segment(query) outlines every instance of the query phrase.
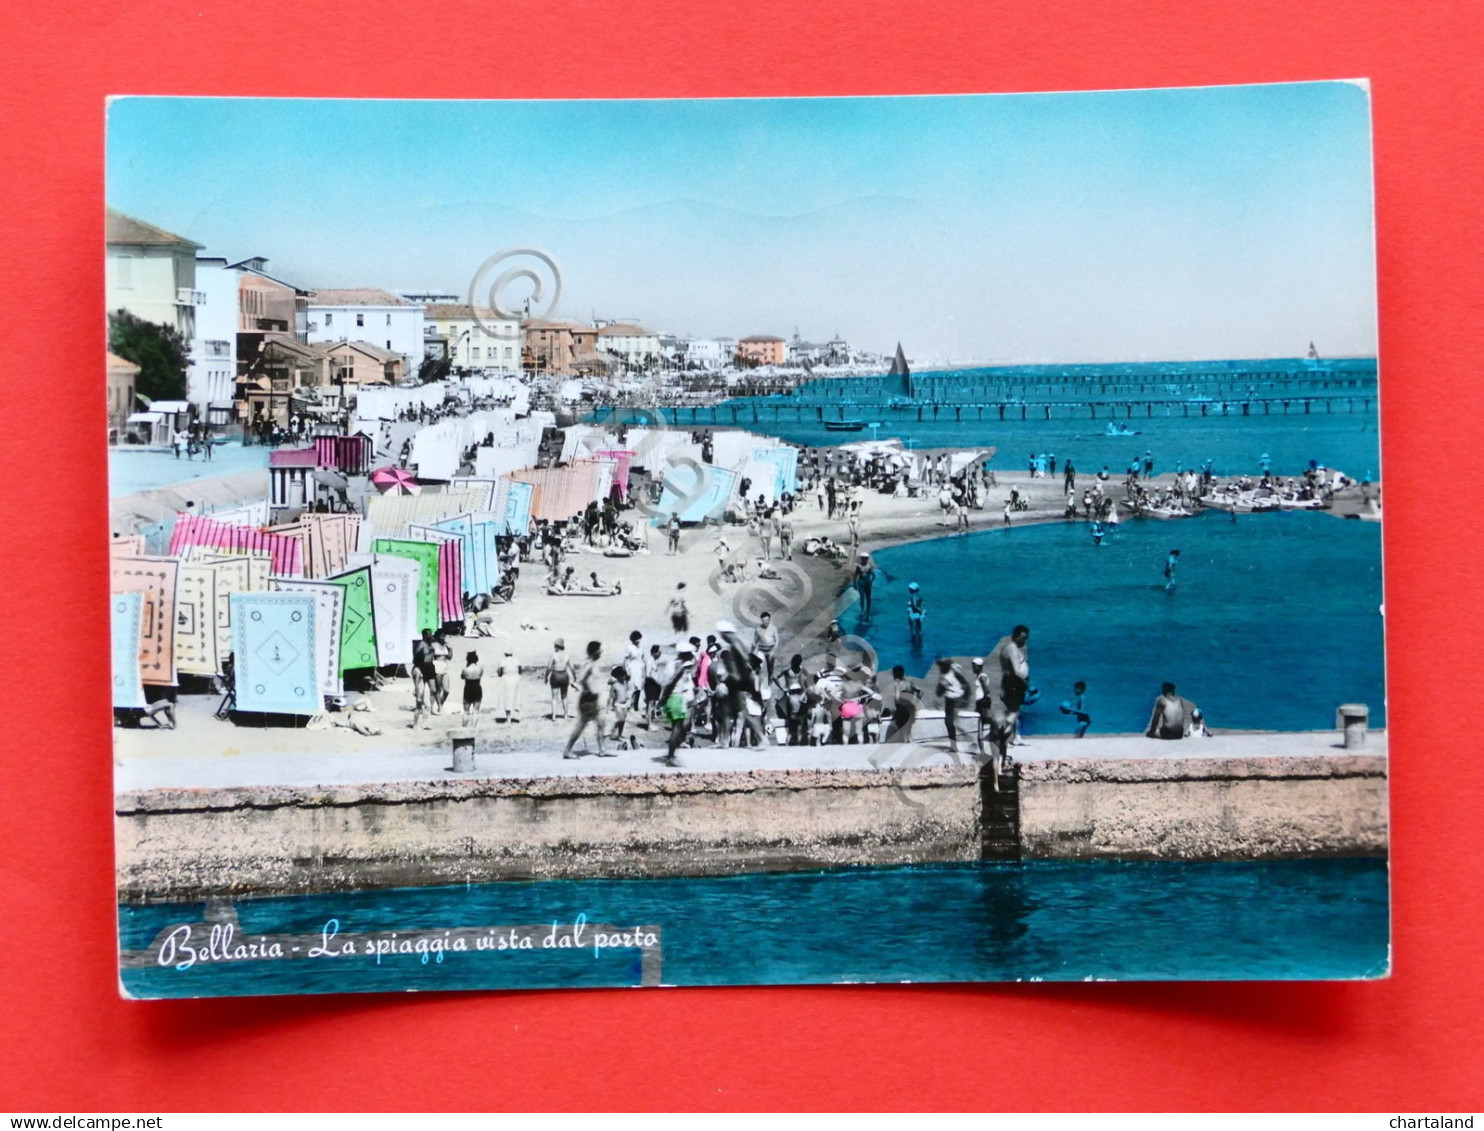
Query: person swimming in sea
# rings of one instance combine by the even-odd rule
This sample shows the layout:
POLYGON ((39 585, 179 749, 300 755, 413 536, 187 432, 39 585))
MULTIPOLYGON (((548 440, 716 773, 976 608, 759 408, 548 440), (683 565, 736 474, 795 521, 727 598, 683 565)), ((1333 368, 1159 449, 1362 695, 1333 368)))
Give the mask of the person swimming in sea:
POLYGON ((1164 592, 1171 593, 1175 588, 1175 575, 1180 553, 1180 549, 1172 549, 1166 560, 1163 573, 1165 580, 1164 592))
POLYGON ((1095 521, 1091 524, 1090 531, 1094 546, 1101 546, 1106 532, 1104 527, 1101 521, 1095 521))

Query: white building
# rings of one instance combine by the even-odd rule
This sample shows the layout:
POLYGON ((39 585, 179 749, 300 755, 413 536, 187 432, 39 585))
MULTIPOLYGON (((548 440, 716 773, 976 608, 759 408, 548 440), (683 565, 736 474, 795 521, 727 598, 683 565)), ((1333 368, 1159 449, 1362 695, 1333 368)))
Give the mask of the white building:
POLYGON ((225 258, 196 256, 195 283, 201 300, 195 308, 195 334, 191 346, 191 358, 187 376, 187 398, 205 421, 215 424, 227 424, 232 414, 236 376, 236 343, 240 317, 239 271, 229 266, 225 258))
POLYGON ((625 366, 632 369, 642 369, 660 357, 660 335, 631 322, 614 322, 599 326, 597 333, 597 349, 600 354, 610 354, 622 360, 625 366))
POLYGON ((705 369, 716 369, 730 364, 736 352, 736 340, 732 338, 698 338, 685 341, 684 361, 687 366, 705 369))
POLYGON ((475 308, 468 304, 450 303, 434 303, 423 307, 427 329, 428 356, 448 356, 455 368, 492 371, 504 374, 520 374, 523 347, 521 319, 501 317, 491 309, 480 307, 476 319, 475 308))
POLYGON ((105 288, 107 313, 124 310, 143 320, 176 329, 189 344, 195 337, 195 312, 201 297, 196 287, 196 254, 202 246, 184 238, 109 208, 106 215, 107 266, 105 288))
POLYGON ((424 309, 377 288, 319 289, 310 293, 308 301, 307 339, 311 343, 336 343, 347 340, 363 341, 403 356, 405 373, 414 373, 425 356, 424 309))

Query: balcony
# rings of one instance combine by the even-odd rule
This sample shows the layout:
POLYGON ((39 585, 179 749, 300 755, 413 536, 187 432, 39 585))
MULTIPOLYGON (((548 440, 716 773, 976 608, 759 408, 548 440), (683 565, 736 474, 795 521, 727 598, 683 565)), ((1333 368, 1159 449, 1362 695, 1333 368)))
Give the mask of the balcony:
POLYGON ((177 292, 176 305, 189 307, 202 306, 206 304, 206 292, 187 288, 178 288, 177 292))

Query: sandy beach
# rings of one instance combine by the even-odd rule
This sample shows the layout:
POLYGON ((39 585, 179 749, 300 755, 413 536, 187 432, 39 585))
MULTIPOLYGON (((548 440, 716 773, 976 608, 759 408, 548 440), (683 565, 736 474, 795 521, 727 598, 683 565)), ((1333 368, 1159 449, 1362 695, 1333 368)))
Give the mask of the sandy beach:
MULTIPOLYGON (((411 730, 414 700, 411 679, 402 674, 389 679, 383 688, 353 697, 367 701, 370 712, 358 715, 381 730, 379 735, 361 735, 349 728, 350 713, 329 713, 306 727, 237 725, 213 718, 217 695, 181 694, 176 729, 116 729, 116 758, 123 764, 200 758, 200 750, 219 750, 222 759, 312 750, 334 762, 428 746, 449 747, 448 730, 461 726, 462 685, 456 674, 472 649, 485 669, 485 709, 478 722, 478 749, 492 751, 559 751, 576 715, 575 693, 568 704, 573 720, 550 719, 551 697, 541 675, 555 640, 564 639, 568 654, 579 661, 589 640, 602 642, 604 661, 617 664, 631 631, 643 632, 645 645, 677 643, 665 606, 683 581, 692 634, 705 637, 723 617, 747 627, 764 608, 773 611, 780 628, 780 662, 797 650, 811 656, 821 651, 832 608, 850 579, 847 563, 802 553, 802 545, 811 537, 829 537, 842 546, 850 545, 846 521, 828 518, 809 494, 795 507, 793 570, 773 552, 780 580, 759 582, 755 577, 762 544, 741 525, 685 529, 679 555, 667 554, 662 533, 650 531, 649 548, 630 557, 609 557, 589 548, 570 556, 579 576, 596 571, 603 583, 622 583, 620 596, 551 596, 543 591, 544 569, 538 562, 524 563, 513 603, 495 607, 490 637, 451 637, 453 678, 446 710, 411 730), (509 652, 520 669, 520 721, 497 722, 491 710, 495 669, 509 652), (724 537, 735 556, 748 559, 750 580, 739 583, 720 579, 717 536, 724 537)), ((860 501, 860 546, 865 551, 953 534, 932 494, 903 499, 861 489, 853 497, 860 501)), ((1064 520, 1062 477, 1000 471, 982 509, 968 512, 970 531, 1003 525, 1002 504, 1011 489, 1017 489, 1030 507, 1013 515, 1013 526, 1064 520)), ((1359 492, 1352 488, 1336 497, 1332 515, 1361 509, 1359 492)), ((663 745, 666 731, 631 726, 642 748, 663 745)), ((1150 484, 1161 487, 1173 477, 1158 476, 1150 484)))

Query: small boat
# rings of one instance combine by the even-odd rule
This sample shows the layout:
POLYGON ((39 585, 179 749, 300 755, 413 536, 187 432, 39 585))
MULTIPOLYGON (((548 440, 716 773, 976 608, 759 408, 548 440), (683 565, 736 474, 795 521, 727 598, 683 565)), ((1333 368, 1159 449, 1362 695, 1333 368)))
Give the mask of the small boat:
POLYGON ((1110 421, 1107 426, 1106 435, 1111 436, 1136 436, 1141 434, 1141 430, 1131 430, 1125 425, 1110 421))
POLYGON ((850 420, 824 420, 824 427, 827 431, 848 432, 856 432, 863 431, 867 426, 867 421, 856 419, 850 420))

